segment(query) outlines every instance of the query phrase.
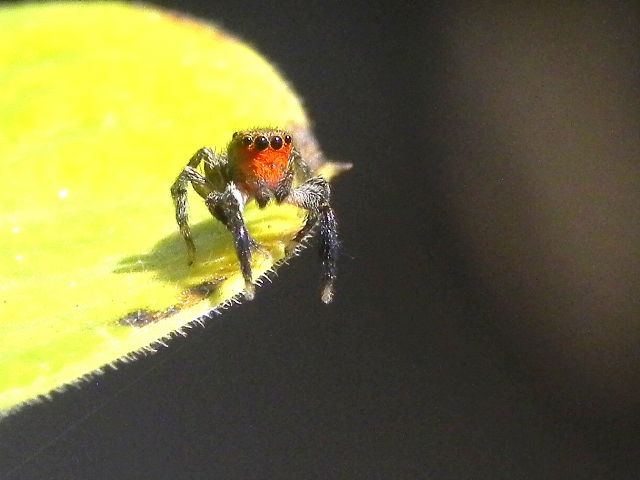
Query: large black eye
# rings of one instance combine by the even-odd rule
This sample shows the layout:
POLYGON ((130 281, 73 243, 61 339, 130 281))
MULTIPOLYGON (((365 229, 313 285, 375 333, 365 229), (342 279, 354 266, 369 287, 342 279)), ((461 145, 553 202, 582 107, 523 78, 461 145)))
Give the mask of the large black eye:
POLYGON ((292 142, 292 138, 291 135, 287 134, 286 136, 285 134, 284 141, 286 144, 290 144, 292 142))
POLYGON ((263 150, 269 147, 269 140, 264 136, 260 135, 255 138, 254 141, 255 148, 258 150, 263 150))
POLYGON ((271 143, 270 141, 271 147, 275 150, 276 150, 280 149, 283 145, 283 141, 281 137, 279 136, 275 136, 271 138, 271 143))
POLYGON ((248 146, 252 144, 253 140, 250 136, 244 136, 242 140, 243 145, 248 146))

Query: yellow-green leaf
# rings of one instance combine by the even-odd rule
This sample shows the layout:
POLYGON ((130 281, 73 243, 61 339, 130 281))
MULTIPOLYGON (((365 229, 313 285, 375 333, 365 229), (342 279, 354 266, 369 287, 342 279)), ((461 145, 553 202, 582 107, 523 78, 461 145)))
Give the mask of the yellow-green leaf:
MULTIPOLYGON (((8 411, 121 358, 143 349, 239 294, 244 287, 228 231, 212 220, 195 195, 191 197, 191 221, 198 250, 196 265, 188 267, 185 247, 176 227, 169 187, 190 156, 203 145, 223 150, 233 131, 261 125, 306 130, 308 123, 299 100, 274 69, 251 48, 210 25, 148 7, 114 3, 51 3, 0 7, 0 413, 8 411)), ((251 203, 245 213, 248 228, 267 251, 254 255, 255 276, 264 273, 282 258, 285 244, 301 226, 303 213, 294 207, 278 206, 259 210, 251 203)))

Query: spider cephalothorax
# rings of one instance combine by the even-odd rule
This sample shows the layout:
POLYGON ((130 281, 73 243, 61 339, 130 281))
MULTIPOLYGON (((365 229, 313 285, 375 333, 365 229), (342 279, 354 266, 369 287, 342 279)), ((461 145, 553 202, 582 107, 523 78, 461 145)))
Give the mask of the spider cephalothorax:
POLYGON ((284 176, 293 148, 291 135, 283 132, 236 132, 229 147, 229 160, 231 164, 236 164, 237 174, 245 180, 239 184, 249 192, 257 185, 262 184, 268 188, 275 189, 278 183, 284 176))
POLYGON ((294 138, 289 132, 269 129, 254 129, 234 133, 225 154, 217 154, 205 147, 197 151, 180 174, 171 188, 176 211, 176 219, 187 246, 190 263, 195 260, 195 248, 188 223, 187 208, 187 187, 189 183, 202 198, 212 215, 226 226, 231 233, 245 283, 246 297, 250 299, 255 296, 251 268, 251 249, 257 246, 246 228, 242 214, 244 204, 253 197, 262 209, 271 200, 280 203, 287 202, 307 210, 307 218, 305 224, 292 240, 291 246, 297 245, 319 225, 320 256, 322 263, 322 300, 327 304, 333 299, 333 286, 336 276, 336 262, 338 250, 337 225, 334 214, 329 203, 330 191, 328 183, 321 176, 312 176, 310 169, 294 145, 294 138), (202 162, 204 173, 196 170, 202 162))

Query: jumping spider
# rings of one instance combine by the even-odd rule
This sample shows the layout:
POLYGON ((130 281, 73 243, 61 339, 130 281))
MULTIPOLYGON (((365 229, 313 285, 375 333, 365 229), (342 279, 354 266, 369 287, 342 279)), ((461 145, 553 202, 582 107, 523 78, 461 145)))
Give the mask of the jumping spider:
POLYGON ((289 253, 319 225, 319 249, 322 265, 322 301, 328 303, 332 301, 338 250, 337 222, 330 204, 330 189, 326 180, 319 176, 313 176, 310 168, 294 145, 292 135, 286 130, 254 129, 234 133, 225 153, 218 154, 206 147, 199 150, 194 154, 171 187, 171 194, 175 205, 176 219, 182 236, 185 240, 190 264, 194 263, 196 250, 188 223, 187 204, 187 187, 190 182, 195 191, 203 198, 210 213, 226 227, 231 233, 245 284, 245 297, 252 300, 255 291, 252 280, 251 259, 251 250, 259 247, 246 228, 242 213, 247 200, 255 199, 259 207, 263 208, 272 200, 279 204, 285 202, 305 209, 307 213, 305 224, 285 250, 289 253), (203 173, 197 170, 202 162, 204 166, 203 173))

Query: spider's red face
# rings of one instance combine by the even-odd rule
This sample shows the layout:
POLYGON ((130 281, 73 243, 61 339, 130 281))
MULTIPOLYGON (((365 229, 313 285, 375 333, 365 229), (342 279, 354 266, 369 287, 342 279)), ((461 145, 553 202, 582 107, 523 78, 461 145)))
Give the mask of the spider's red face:
POLYGON ((282 131, 253 130, 253 131, 234 133, 230 146, 230 152, 233 156, 242 175, 245 184, 250 184, 254 181, 261 181, 271 188, 274 188, 284 175, 292 148, 292 138, 289 133, 282 131))

